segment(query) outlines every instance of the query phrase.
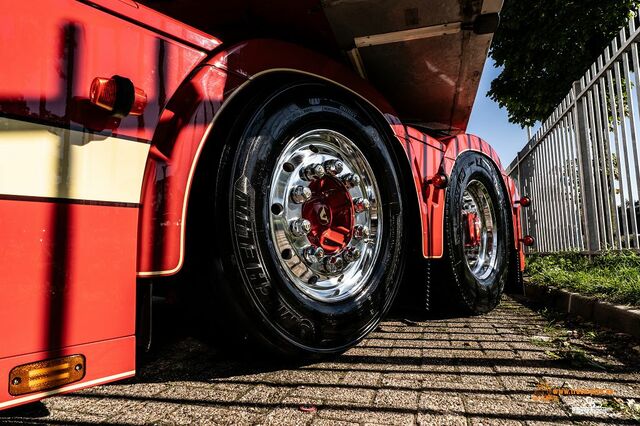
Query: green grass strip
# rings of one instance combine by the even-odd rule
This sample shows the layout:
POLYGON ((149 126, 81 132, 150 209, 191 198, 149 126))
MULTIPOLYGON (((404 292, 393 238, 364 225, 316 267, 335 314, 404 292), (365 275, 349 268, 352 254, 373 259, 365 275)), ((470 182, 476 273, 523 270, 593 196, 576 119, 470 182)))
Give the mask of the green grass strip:
POLYGON ((640 255, 627 251, 610 251, 590 258, 577 252, 565 252, 549 255, 528 255, 526 272, 530 277, 532 282, 543 285, 550 285, 588 296, 593 296, 610 302, 640 306, 640 255))

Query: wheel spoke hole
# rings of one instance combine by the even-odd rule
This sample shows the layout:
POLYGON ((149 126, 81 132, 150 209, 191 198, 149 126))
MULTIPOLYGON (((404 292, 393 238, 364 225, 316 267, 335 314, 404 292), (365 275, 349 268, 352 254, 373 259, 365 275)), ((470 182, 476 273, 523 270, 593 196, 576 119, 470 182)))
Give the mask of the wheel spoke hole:
POLYGON ((295 167, 293 163, 289 162, 285 162, 283 165, 283 170, 286 172, 290 173, 294 171, 295 169, 295 167))
POLYGON ((271 210, 272 214, 276 215, 280 215, 284 210, 284 208, 282 204, 278 203, 275 203, 271 205, 271 210))
POLYGON ((287 248, 288 249, 284 249, 281 253, 282 258, 286 260, 290 260, 293 256, 293 252, 292 250, 287 248))

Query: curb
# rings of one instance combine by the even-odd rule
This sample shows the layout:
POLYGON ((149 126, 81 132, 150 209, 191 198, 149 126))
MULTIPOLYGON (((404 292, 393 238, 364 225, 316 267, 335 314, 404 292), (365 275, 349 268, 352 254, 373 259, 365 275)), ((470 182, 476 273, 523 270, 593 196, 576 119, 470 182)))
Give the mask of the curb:
POLYGON ((634 308, 629 306, 617 305, 601 301, 593 297, 589 297, 553 287, 535 284, 525 280, 523 284, 524 296, 531 301, 537 302, 561 312, 571 314, 613 330, 626 333, 640 338, 640 308, 634 308))

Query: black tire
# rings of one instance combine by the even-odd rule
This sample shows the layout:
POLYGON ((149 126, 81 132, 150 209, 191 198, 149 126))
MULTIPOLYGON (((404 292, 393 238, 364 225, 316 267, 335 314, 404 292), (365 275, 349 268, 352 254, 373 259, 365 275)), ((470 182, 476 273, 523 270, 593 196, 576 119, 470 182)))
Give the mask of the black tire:
POLYGON ((216 244, 208 255, 215 263, 215 275, 204 284, 215 289, 214 302, 219 321, 216 327, 221 327, 237 342, 238 338, 265 348, 272 354, 291 356, 338 353, 354 345, 376 327, 394 299, 404 269, 403 200, 396 159, 390 146, 392 142, 382 126, 352 97, 327 85, 313 82, 300 82, 255 97, 238 117, 230 132, 219 162, 215 187, 211 187, 214 221, 208 221, 206 233, 216 244), (329 303, 315 300, 295 289, 277 258, 269 227, 270 206, 268 197, 271 178, 276 160, 287 141, 312 129, 333 129, 349 137, 366 156, 377 179, 382 201, 381 206, 384 220, 379 257, 367 282, 358 293, 344 300, 329 303))
POLYGON ((474 314, 482 314, 490 311, 498 305, 510 275, 512 252, 513 231, 508 198, 502 179, 495 166, 486 156, 469 150, 459 155, 449 178, 445 207, 445 254, 444 261, 450 269, 450 274, 453 282, 440 283, 440 288, 444 288, 454 304, 453 308, 461 308, 463 312, 474 314), (463 223, 461 219, 463 207, 463 197, 465 190, 472 181, 480 182, 486 188, 495 216, 497 240, 495 266, 487 276, 477 277, 471 270, 466 261, 463 244, 463 223))

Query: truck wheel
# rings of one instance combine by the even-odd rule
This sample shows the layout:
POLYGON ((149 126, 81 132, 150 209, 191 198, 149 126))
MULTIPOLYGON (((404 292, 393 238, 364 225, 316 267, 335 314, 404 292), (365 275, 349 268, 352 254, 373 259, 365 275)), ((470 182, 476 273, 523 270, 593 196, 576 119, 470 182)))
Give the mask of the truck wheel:
POLYGON ((486 313, 497 306, 508 278, 512 233, 508 198, 503 188, 502 179, 492 162, 484 156, 475 152, 465 152, 459 156, 452 171, 447 192, 445 209, 446 219, 445 229, 446 251, 445 258, 450 266, 454 285, 446 283, 453 300, 466 311, 473 314, 486 313))
POLYGON ((300 82, 249 102, 230 133, 220 161, 214 194, 215 220, 210 223, 210 235, 216 246, 217 276, 215 280, 217 310, 224 312, 223 327, 232 334, 257 343, 278 354, 297 355, 338 353, 355 344, 375 328, 392 303, 404 269, 403 199, 396 161, 387 134, 367 111, 340 91, 322 84, 300 82))

